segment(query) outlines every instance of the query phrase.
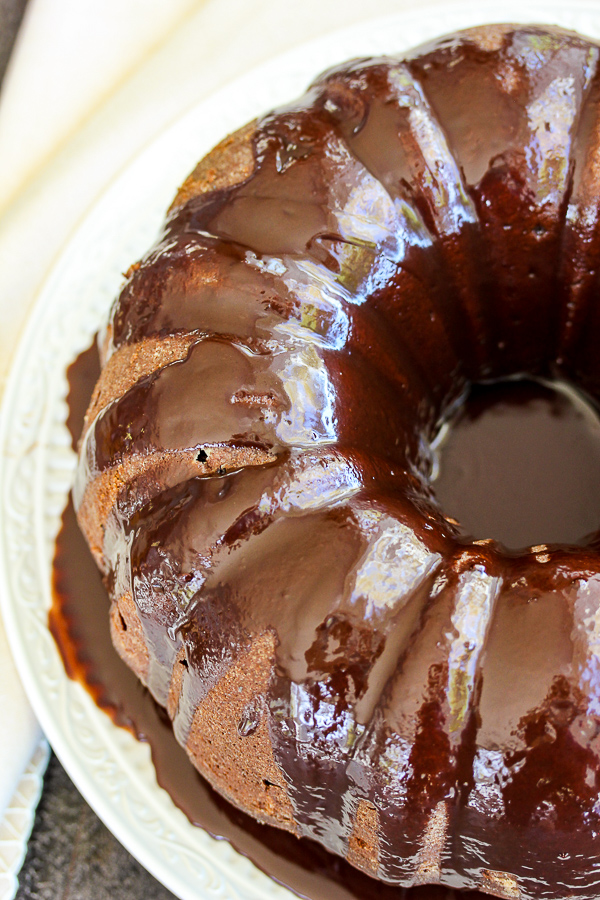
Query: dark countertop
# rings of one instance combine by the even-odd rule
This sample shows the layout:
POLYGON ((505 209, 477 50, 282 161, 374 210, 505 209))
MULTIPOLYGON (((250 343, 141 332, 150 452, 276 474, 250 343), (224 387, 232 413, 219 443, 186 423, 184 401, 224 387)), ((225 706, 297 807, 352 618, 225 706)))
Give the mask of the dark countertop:
POLYGON ((27 0, 0 0, 0 86, 11 54, 15 38, 22 20, 25 8, 27 4, 27 0))
MULTIPOLYGON (((156 881, 115 839, 80 795, 56 757, 52 754, 46 776, 43 793, 39 804, 26 858, 19 876, 18 900, 123 900, 172 900, 173 895, 156 881)), ((28 0, 0 0, 0 87, 26 6, 28 0)))
POLYGON ((26 858, 19 876, 18 900, 116 900, 173 900, 173 895, 153 878, 119 843, 107 829, 80 795, 56 757, 52 754, 45 779, 44 790, 39 804, 26 858))

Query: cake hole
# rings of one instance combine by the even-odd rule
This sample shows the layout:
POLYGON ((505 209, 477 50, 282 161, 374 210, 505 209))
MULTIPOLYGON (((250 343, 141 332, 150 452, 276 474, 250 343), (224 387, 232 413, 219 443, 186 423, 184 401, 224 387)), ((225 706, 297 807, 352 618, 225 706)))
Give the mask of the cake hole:
POLYGON ((585 398, 566 383, 518 379, 473 387, 451 422, 441 430, 434 445, 435 475, 432 485, 440 507, 449 520, 456 520, 459 534, 476 540, 494 539, 511 551, 549 544, 585 545, 592 534, 600 529, 600 419, 598 410, 585 398))
POLYGON ((206 462, 208 460, 208 456, 205 450, 201 448, 196 457, 197 462, 202 463, 206 462))

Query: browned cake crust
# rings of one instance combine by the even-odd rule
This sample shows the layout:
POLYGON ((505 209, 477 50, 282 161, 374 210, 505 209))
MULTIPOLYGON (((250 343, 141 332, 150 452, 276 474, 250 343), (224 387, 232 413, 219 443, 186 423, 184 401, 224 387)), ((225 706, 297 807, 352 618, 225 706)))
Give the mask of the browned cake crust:
POLYGON ((252 142, 256 128, 256 122, 251 122, 226 138, 204 157, 179 189, 169 211, 175 211, 194 198, 212 191, 227 190, 251 177, 254 170, 254 155, 252 142))
MULTIPOLYGON (((273 636, 267 634, 256 639, 252 649, 234 664, 197 708, 186 746, 190 758, 202 775, 229 800, 261 821, 296 832, 292 809, 283 778, 275 765, 265 717, 257 729, 248 739, 241 738, 237 728, 249 703, 265 693, 274 659, 273 636)), ((138 499, 145 502, 171 483, 177 484, 182 477, 182 469, 205 475, 269 461, 269 454, 250 448, 238 450, 216 446, 206 448, 206 461, 198 462, 196 452, 176 454, 175 460, 164 453, 141 457, 130 457, 89 483, 78 510, 78 521, 98 562, 106 570, 102 555, 103 537, 109 515, 116 505, 118 496, 125 490, 137 492, 138 499)), ((84 433, 100 412, 142 378, 176 360, 185 358, 193 339, 187 335, 166 336, 120 347, 108 355, 86 415, 84 433)), ((216 146, 197 166, 180 188, 171 207, 171 213, 195 197, 209 192, 230 188, 250 177, 255 166, 251 141, 256 124, 249 123, 216 146)), ((144 684, 148 684, 149 655, 142 628, 131 593, 113 597, 110 617, 113 642, 120 655, 144 684)), ((175 718, 181 685, 182 657, 181 653, 173 668, 167 708, 171 718, 175 718)), ((358 864, 363 857, 356 853, 358 864)))
POLYGON ((600 74, 597 46, 556 28, 491 26, 451 36, 402 58, 359 61, 324 74, 298 103, 242 127, 208 154, 179 189, 159 243, 129 274, 101 341, 103 369, 86 417, 75 496, 79 523, 110 588, 112 641, 121 656, 167 711, 194 765, 223 796, 260 821, 315 839, 374 877, 403 886, 433 883, 480 889, 504 898, 564 896, 591 897, 600 771, 597 748, 579 721, 600 729, 592 675, 595 647, 589 624, 600 599, 578 600, 600 572, 597 551, 558 548, 544 555, 543 570, 534 550, 509 559, 491 542, 467 546, 435 505, 424 471, 424 447, 469 383, 528 372, 542 377, 557 371, 600 396, 600 363, 583 321, 599 327, 591 300, 600 266, 600 198, 589 199, 598 162, 600 74), (510 647, 517 693, 505 686, 503 661, 510 647), (569 845, 578 852, 559 861, 557 848, 569 845), (540 661, 529 672, 524 657, 540 661))

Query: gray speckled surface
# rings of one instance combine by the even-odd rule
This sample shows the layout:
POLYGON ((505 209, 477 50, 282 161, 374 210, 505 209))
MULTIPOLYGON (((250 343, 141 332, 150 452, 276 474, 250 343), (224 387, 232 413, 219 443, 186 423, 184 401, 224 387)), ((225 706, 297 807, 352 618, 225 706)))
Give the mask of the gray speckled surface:
MULTIPOLYGON (((39 804, 26 858, 20 873, 17 900, 123 900, 170 900, 174 896, 150 876, 110 833, 79 794, 56 757, 52 756, 46 775, 44 790, 39 804)), ((6 70, 14 42, 28 0, 0 0, 0 85, 6 70)))
POLYGON ((20 25, 27 2, 27 0, 0 0, 0 84, 5 72, 10 56, 16 35, 20 25))
POLYGON ((115 900, 170 900, 174 896, 156 881, 114 838, 79 794, 56 757, 52 756, 46 775, 44 790, 39 804, 26 858, 19 877, 19 889, 16 896, 17 900, 115 900))

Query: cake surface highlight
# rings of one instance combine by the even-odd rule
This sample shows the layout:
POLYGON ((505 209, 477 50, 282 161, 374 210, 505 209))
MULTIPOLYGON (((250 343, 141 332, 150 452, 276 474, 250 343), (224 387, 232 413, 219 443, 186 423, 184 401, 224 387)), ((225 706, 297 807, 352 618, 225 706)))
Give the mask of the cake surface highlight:
POLYGON ((195 767, 232 803, 265 822, 314 839, 376 878, 401 886, 436 883, 514 898, 597 898, 600 879, 600 550, 597 535, 581 546, 541 546, 510 553, 493 541, 468 541, 444 517, 431 490, 431 445, 438 428, 471 384, 521 376, 564 379, 600 401, 600 47, 588 40, 554 27, 495 25, 452 34, 402 56, 353 61, 324 73, 299 100, 264 116, 223 141, 197 167, 178 192, 157 245, 131 270, 102 337, 103 370, 84 425, 74 497, 80 523, 110 591, 113 644, 168 714, 195 767))

